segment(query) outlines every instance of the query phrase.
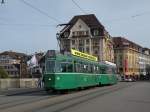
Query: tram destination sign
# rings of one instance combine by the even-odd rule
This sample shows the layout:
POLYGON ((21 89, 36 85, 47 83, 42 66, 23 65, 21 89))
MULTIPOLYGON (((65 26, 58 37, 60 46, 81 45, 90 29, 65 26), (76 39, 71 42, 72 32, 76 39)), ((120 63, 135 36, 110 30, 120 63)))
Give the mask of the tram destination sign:
POLYGON ((99 60, 97 58, 97 57, 84 53, 81 52, 73 49, 71 49, 71 54, 75 56, 76 56, 90 60, 95 61, 99 60))

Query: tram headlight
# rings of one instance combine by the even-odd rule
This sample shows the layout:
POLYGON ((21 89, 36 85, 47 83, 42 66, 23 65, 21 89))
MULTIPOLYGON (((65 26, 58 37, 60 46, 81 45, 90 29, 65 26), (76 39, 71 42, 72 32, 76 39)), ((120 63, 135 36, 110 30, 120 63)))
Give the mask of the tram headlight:
POLYGON ((60 80, 60 77, 57 76, 56 79, 59 80, 60 80))
POLYGON ((51 78, 47 79, 50 81, 51 81, 51 78))

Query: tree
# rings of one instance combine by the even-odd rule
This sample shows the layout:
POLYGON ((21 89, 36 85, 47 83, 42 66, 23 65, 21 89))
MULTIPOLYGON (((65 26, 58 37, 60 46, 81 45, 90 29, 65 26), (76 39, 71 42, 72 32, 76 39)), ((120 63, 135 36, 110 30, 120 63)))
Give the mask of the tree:
POLYGON ((9 77, 7 72, 1 67, 0 68, 0 78, 8 78, 9 77))

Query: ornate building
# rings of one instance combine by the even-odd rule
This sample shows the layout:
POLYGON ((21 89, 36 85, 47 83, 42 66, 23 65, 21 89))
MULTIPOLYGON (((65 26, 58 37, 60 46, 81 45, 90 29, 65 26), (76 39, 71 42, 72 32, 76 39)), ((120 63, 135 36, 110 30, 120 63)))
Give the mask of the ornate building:
POLYGON ((114 62, 114 55, 112 38, 109 34, 105 29, 104 27, 98 20, 94 14, 89 14, 91 15, 82 15, 74 16, 64 28, 57 34, 57 38, 60 46, 60 50, 62 53, 66 52, 70 52, 70 49, 74 49, 93 55, 97 57, 99 61, 105 61, 114 62))
POLYGON ((149 49, 146 49, 137 44, 122 37, 115 37, 113 38, 114 46, 114 56, 115 62, 117 66, 118 70, 117 70, 119 74, 120 74, 133 77, 139 77, 141 75, 146 75, 146 66, 149 65, 150 65, 150 58, 149 49))

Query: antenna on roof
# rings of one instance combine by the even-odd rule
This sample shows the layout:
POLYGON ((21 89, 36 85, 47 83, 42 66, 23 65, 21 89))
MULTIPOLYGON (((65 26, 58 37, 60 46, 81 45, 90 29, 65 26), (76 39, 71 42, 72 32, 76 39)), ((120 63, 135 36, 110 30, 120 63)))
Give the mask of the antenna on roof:
POLYGON ((60 26, 64 26, 71 25, 69 23, 65 23, 63 24, 58 24, 57 27, 60 26))

